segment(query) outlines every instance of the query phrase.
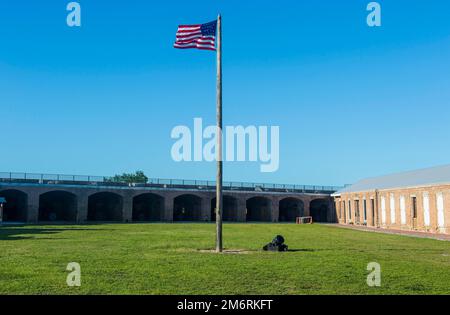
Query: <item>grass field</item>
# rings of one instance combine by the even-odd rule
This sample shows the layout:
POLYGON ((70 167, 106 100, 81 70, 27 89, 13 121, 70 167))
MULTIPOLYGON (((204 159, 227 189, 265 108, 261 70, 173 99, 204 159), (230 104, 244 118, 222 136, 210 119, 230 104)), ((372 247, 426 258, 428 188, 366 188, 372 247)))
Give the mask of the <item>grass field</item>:
POLYGON ((433 294, 450 294, 450 242, 357 231, 322 225, 266 224, 224 224, 225 248, 246 250, 238 254, 216 254, 201 250, 213 249, 215 225, 211 224, 100 224, 79 226, 36 226, 0 227, 0 294, 433 294), (292 251, 284 253, 264 253, 259 249, 277 234, 282 234, 292 251), (365 268, 369 262, 378 262, 382 269, 382 287, 370 287, 365 283, 368 272, 365 268), (82 287, 68 287, 66 283, 68 262, 78 262, 81 266, 82 287))

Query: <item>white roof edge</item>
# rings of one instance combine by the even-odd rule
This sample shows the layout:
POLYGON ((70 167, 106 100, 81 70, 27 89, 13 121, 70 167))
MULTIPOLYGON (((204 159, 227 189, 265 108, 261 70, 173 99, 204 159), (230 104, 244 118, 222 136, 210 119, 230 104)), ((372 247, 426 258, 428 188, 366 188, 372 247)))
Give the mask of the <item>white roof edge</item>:
POLYGON ((372 177, 361 180, 350 186, 344 188, 333 194, 337 196, 343 193, 351 193, 366 192, 378 190, 407 189, 440 185, 450 185, 450 164, 446 165, 398 173, 376 177, 372 177))

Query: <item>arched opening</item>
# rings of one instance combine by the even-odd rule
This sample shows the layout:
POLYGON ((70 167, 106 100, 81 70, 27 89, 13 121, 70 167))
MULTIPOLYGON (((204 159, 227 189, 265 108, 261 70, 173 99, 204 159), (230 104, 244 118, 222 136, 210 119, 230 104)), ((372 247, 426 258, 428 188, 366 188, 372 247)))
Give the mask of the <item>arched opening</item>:
POLYGON ((22 191, 16 190, 5 190, 0 192, 0 197, 5 198, 6 202, 3 207, 3 221, 8 222, 27 222, 28 195, 22 191))
POLYGON ((173 221, 201 221, 202 217, 201 216, 201 203, 202 199, 196 195, 183 195, 179 196, 174 199, 173 221))
POLYGON ((329 203, 328 200, 324 199, 317 199, 310 202, 310 212, 313 219, 313 222, 328 222, 329 203))
POLYGON ((272 217, 271 211, 272 209, 271 204, 271 200, 267 198, 261 197, 254 197, 247 200, 246 205, 247 212, 246 215, 246 221, 272 222, 272 217))
POLYGON ((296 198, 292 198, 290 197, 288 198, 282 199, 279 203, 279 222, 296 222, 296 218, 299 217, 303 216, 304 210, 304 204, 302 200, 296 198))
MULTIPOLYGON (((236 198, 229 196, 223 196, 223 207, 222 220, 225 221, 229 221, 234 222, 238 221, 238 203, 236 198)), ((211 199, 211 221, 215 221, 216 219, 216 198, 211 199)))
POLYGON ((121 196, 114 193, 106 192, 101 192, 89 196, 88 201, 88 221, 122 221, 122 217, 123 199, 121 196))
POLYGON ((144 193, 133 198, 132 221, 161 221, 164 210, 164 198, 156 194, 150 193, 144 193))
POLYGON ((40 195, 39 200, 39 221, 76 221, 77 217, 77 199, 76 195, 68 192, 60 191, 52 191, 40 195))

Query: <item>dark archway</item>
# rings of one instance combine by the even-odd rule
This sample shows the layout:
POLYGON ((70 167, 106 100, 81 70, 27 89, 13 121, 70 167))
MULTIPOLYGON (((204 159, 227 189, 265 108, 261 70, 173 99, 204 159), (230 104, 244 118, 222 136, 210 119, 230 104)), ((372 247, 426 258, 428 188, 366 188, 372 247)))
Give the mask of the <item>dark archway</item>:
POLYGON ((77 221, 77 199, 76 195, 68 192, 62 191, 52 191, 40 195, 39 200, 39 221, 77 221))
MULTIPOLYGON (((225 221, 235 222, 238 221, 238 202, 236 198, 229 196, 223 196, 223 209, 222 220, 225 221)), ((211 199, 211 221, 216 221, 216 198, 211 199)))
POLYGON ((28 199, 28 195, 22 191, 16 190, 5 190, 0 192, 0 197, 5 198, 6 202, 3 207, 3 221, 8 222, 26 222, 27 220, 28 199))
POLYGON ((322 223, 328 222, 329 205, 329 201, 325 199, 317 199, 310 202, 310 212, 313 219, 313 222, 324 222, 322 223))
POLYGON ((254 197, 247 200, 246 205, 247 211, 246 216, 246 220, 250 222, 252 221, 267 222, 272 222, 272 216, 271 212, 272 210, 271 204, 271 200, 267 198, 263 197, 254 197))
POLYGON ((121 196, 114 193, 106 192, 101 192, 89 196, 88 201, 88 221, 122 221, 122 217, 123 199, 121 196))
POLYGON ((174 201, 173 217, 173 221, 202 221, 201 206, 202 199, 199 197, 194 195, 186 194, 187 195, 182 195, 175 198, 174 201))
POLYGON ((132 221, 161 221, 164 210, 164 198, 159 195, 151 193, 144 193, 133 198, 132 221))
POLYGON ((296 198, 288 197, 289 198, 282 199, 279 203, 279 222, 296 222, 296 218, 299 217, 303 216, 304 210, 304 204, 302 200, 296 198))

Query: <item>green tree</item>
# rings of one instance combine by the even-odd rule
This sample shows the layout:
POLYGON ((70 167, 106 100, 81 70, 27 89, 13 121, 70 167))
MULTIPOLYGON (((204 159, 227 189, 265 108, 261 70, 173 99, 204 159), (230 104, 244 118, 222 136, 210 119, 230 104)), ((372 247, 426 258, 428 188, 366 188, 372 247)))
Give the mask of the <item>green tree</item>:
POLYGON ((130 183, 146 183, 148 182, 148 178, 144 173, 143 171, 137 171, 134 173, 124 173, 120 175, 118 174, 110 178, 106 179, 107 182, 111 182, 130 183))

